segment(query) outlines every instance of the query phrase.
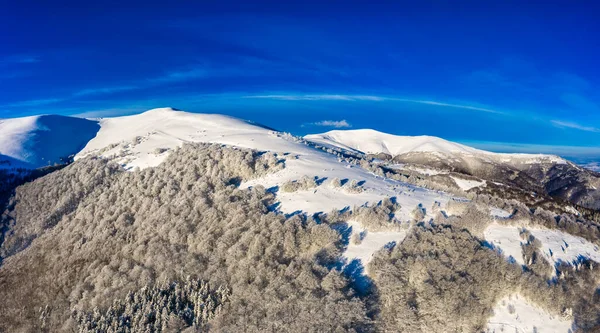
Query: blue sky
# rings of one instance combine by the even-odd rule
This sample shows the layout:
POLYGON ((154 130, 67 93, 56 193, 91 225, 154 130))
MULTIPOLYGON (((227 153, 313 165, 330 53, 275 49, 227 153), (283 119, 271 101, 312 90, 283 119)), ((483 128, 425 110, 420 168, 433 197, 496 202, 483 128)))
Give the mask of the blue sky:
POLYGON ((190 111, 227 113, 297 134, 320 132, 336 128, 372 128, 401 135, 434 135, 498 151, 551 152, 581 158, 600 158, 600 19, 600 7, 593 2, 567 1, 541 5, 507 1, 411 2, 391 1, 384 5, 350 1, 254 2, 174 2, 154 4, 150 1, 113 2, 13 1, 2 4, 0 23, 0 118, 46 113, 95 116, 127 115, 155 107, 170 106, 190 111))

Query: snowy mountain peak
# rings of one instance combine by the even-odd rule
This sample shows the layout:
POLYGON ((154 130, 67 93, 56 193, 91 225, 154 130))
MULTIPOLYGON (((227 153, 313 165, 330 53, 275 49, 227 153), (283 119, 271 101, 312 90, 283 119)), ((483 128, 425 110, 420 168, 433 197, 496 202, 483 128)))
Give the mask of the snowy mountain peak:
POLYGON ((73 117, 54 115, 41 115, 35 116, 0 120, 0 168, 36 168, 50 165, 61 162, 61 160, 75 154, 85 146, 96 134, 100 128, 96 121, 73 117))
POLYGON ((192 113, 170 108, 157 108, 135 115, 100 119, 101 129, 96 137, 88 143, 82 151, 77 154, 76 159, 91 155, 95 156, 116 157, 119 162, 128 168, 138 167, 142 168, 159 165, 167 156, 169 151, 187 142, 210 142, 226 144, 234 146, 264 150, 289 151, 290 147, 285 145, 285 141, 280 139, 273 140, 274 136, 271 130, 234 117, 217 114, 192 113))
POLYGON ((318 144, 371 154, 384 153, 393 156, 419 152, 445 156, 463 155, 478 156, 482 158, 491 159, 501 162, 538 163, 544 162, 549 163, 566 164, 566 160, 554 155, 536 154, 509 154, 489 152, 446 140, 438 137, 430 136, 401 136, 385 133, 370 129, 359 129, 357 130, 335 130, 320 134, 306 135, 304 139, 318 144))
POLYGON ((307 135, 304 139, 317 143, 360 151, 364 153, 385 153, 394 156, 407 153, 416 152, 433 152, 445 154, 449 154, 458 152, 472 154, 485 152, 477 149, 431 136, 399 136, 381 132, 370 129, 359 129, 357 130, 334 130, 321 134, 307 135))

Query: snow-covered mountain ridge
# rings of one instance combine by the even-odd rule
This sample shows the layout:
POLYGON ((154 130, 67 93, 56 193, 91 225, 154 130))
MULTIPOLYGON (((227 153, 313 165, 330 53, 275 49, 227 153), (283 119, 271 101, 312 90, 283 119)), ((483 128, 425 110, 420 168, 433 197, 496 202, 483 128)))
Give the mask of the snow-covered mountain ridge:
MULTIPOLYGON (((0 159, 4 161, 3 166, 8 167, 8 161, 12 161, 12 166, 35 168, 59 162, 61 158, 76 154, 80 157, 114 144, 139 137, 152 137, 151 141, 144 144, 144 149, 165 148, 175 142, 200 141, 214 141, 219 136, 226 137, 233 131, 243 130, 266 133, 268 129, 228 116, 212 114, 189 113, 169 108, 157 108, 137 115, 111 118, 90 119, 53 115, 46 115, 0 120, 0 159)), ((313 142, 365 153, 385 153, 393 156, 410 153, 421 152, 437 153, 446 156, 454 154, 478 155, 505 161, 515 159, 524 163, 548 162, 557 163, 567 163, 564 159, 553 155, 521 154, 502 154, 489 152, 430 136, 398 136, 367 129, 362 130, 332 131, 323 134, 307 135, 306 139, 313 142)), ((237 140, 229 140, 228 144, 260 149, 260 144, 251 144, 243 139, 243 135, 237 140)), ((149 159, 146 163, 154 164, 149 159)))
POLYGON ((399 196, 404 204, 403 215, 408 218, 411 209, 420 203, 430 206, 436 201, 445 202, 451 197, 398 182, 392 182, 377 177, 366 170, 339 162, 335 156, 314 148, 291 136, 235 118, 223 115, 190 113, 169 108, 161 108, 147 111, 137 115, 103 119, 99 121, 101 127, 96 136, 75 156, 75 160, 89 156, 98 156, 113 160, 129 170, 157 166, 168 157, 169 153, 185 143, 196 142, 217 143, 237 147, 273 152, 285 157, 286 168, 274 174, 249 182, 244 186, 263 185, 267 187, 280 186, 286 182, 296 181, 306 176, 329 180, 334 178, 361 181, 365 181, 361 195, 357 195, 336 189, 323 186, 315 192, 280 193, 282 212, 291 213, 299 209, 311 213, 343 208, 347 206, 361 205, 367 202, 376 202, 387 196, 399 196))
POLYGON ((398 136, 371 130, 336 130, 324 133, 304 136, 306 140, 325 147, 332 147, 379 158, 392 167, 396 164, 410 165, 414 168, 427 168, 435 173, 446 172, 454 172, 476 177, 485 181, 503 184, 535 193, 544 192, 549 195, 589 208, 600 209, 600 177, 593 172, 555 155, 495 153, 477 149, 432 136, 398 136))
POLYGON ((352 150, 368 154, 373 154, 382 153, 395 156, 412 153, 434 153, 449 157, 457 154, 478 156, 496 161, 508 162, 512 161, 531 164, 536 163, 547 162, 559 164, 564 164, 568 161, 554 155, 538 154, 496 153, 478 149, 432 136, 401 136, 385 133, 370 129, 358 129, 356 130, 335 130, 320 134, 305 135, 305 139, 319 144, 352 150))
MULTIPOLYGON (((39 116, 2 120, 0 124, 0 168, 35 168, 64 162, 70 155, 77 159, 87 156, 99 156, 108 157, 129 169, 156 166, 166 158, 171 150, 187 142, 211 142, 258 150, 310 155, 314 152, 306 145, 288 140, 274 139, 283 134, 233 117, 215 114, 190 113, 169 108, 158 108, 136 115, 93 120, 62 116, 39 116)), ((356 153, 385 155, 395 163, 426 167, 432 170, 447 170, 481 178, 473 184, 489 181, 528 189, 535 192, 542 186, 545 192, 594 209, 599 197, 600 180, 596 175, 557 156, 537 154, 505 154, 488 152, 432 136, 398 136, 365 129, 361 130, 337 130, 321 134, 307 135, 304 139, 317 145, 339 149, 356 153)), ((455 178, 459 186, 465 181, 455 178)))

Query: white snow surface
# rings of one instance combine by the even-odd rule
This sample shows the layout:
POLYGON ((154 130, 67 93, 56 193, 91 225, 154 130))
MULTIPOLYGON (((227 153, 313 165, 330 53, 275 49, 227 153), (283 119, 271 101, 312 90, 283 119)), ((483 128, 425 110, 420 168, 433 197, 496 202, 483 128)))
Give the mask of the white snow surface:
POLYGON ((445 140, 440 138, 429 136, 399 136, 385 133, 370 129, 360 129, 356 130, 335 130, 320 134, 306 135, 305 139, 320 144, 337 147, 350 150, 356 150, 365 153, 385 153, 394 156, 411 152, 428 152, 451 153, 458 152, 474 154, 475 153, 485 153, 477 149, 445 140))
POLYGON ((169 155, 165 152, 159 154, 157 150, 169 150, 177 147, 187 142, 206 142, 221 143, 241 147, 261 150, 286 151, 289 146, 284 140, 273 140, 274 135, 272 131, 229 116, 214 114, 202 114, 179 111, 169 108, 159 108, 150 110, 140 114, 129 116, 100 119, 101 128, 96 137, 88 143, 82 151, 77 154, 76 158, 80 158, 90 155, 99 155, 105 157, 117 157, 116 160, 128 168, 138 167, 143 168, 157 166, 169 155), (101 151, 110 144, 121 144, 107 151, 101 151))
POLYGON ((490 207, 490 213, 493 217, 502 219, 506 219, 510 217, 513 214, 510 212, 506 211, 506 210, 491 206, 490 207))
MULTIPOLYGON (((596 245, 582 238, 565 233, 561 231, 542 228, 533 228, 527 227, 531 234, 542 243, 541 252, 547 261, 554 264, 560 261, 571 263, 575 262, 581 256, 589 258, 600 263, 600 248, 596 245)), ((499 249, 508 257, 513 257, 517 263, 524 264, 522 254, 521 244, 525 241, 519 236, 519 227, 502 225, 494 223, 487 228, 484 233, 486 239, 499 249)))
POLYGON ((99 128, 97 122, 90 120, 72 117, 53 115, 40 115, 27 117, 7 119, 0 119, 0 168, 25 168, 32 169, 55 164, 61 162, 61 158, 66 158, 75 154, 84 147, 87 142, 95 136, 99 128))
POLYGON ((511 226, 506 226, 494 223, 487 228, 484 232, 485 239, 496 247, 500 249, 505 256, 524 266, 524 262, 521 245, 523 241, 520 236, 519 228, 511 226))
POLYGON ((517 154, 495 153, 478 149, 432 136, 401 136, 385 133, 370 129, 359 129, 355 130, 335 130, 320 134, 305 135, 304 139, 328 147, 335 147, 358 152, 374 154, 379 153, 385 153, 393 156, 416 152, 425 152, 434 153, 443 156, 454 156, 459 155, 478 156, 484 158, 506 163, 512 162, 528 164, 542 162, 564 164, 568 162, 558 156, 541 154, 517 154))
POLYGON ((473 188, 479 187, 481 186, 485 187, 487 183, 486 182, 485 180, 481 181, 469 180, 453 176, 450 177, 455 181, 455 182, 462 190, 467 191, 473 188))
POLYGON ((415 165, 399 164, 395 164, 387 166, 393 169, 402 170, 406 170, 415 171, 428 176, 433 176, 441 174, 448 174, 448 171, 434 169, 432 168, 420 167, 415 165))
POLYGON ((359 260, 364 268, 367 275, 368 273, 368 264, 372 259, 374 254, 388 244, 394 242, 398 244, 407 236, 407 230, 395 231, 385 231, 371 232, 364 228, 361 223, 353 221, 349 221, 348 224, 352 229, 352 233, 350 236, 350 241, 344 254, 348 263, 352 262, 354 260, 359 260), (351 237, 355 234, 360 234, 365 233, 360 244, 354 244, 351 237))
POLYGON ((518 294, 513 294, 502 299, 497 303, 494 309, 494 315, 488 320, 487 333, 514 332, 520 333, 525 332, 529 333, 538 332, 542 333, 547 332, 566 333, 571 332, 573 325, 573 320, 553 315, 530 303, 524 298, 518 294))

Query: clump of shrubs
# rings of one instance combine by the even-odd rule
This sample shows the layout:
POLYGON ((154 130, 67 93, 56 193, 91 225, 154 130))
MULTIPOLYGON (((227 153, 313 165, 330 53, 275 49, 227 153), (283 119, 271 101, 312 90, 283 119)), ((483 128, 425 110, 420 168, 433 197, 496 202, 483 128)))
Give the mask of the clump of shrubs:
POLYGON ((313 189, 317 187, 318 185, 315 177, 304 176, 298 180, 292 180, 288 181, 281 185, 282 192, 290 193, 299 191, 303 191, 313 189))
POLYGON ((334 188, 338 188, 342 187, 342 182, 339 177, 338 179, 337 177, 335 178, 333 178, 329 183, 330 186, 334 188))
POLYGON ((354 207, 351 218, 356 221, 361 223, 363 227, 371 231, 394 230, 401 228, 400 221, 395 218, 395 212, 400 209, 400 204, 394 199, 390 198, 386 198, 376 204, 370 206, 366 205, 358 207, 354 207))
POLYGON ((523 256, 524 262, 526 267, 537 275, 545 278, 549 279, 552 272, 552 267, 548 261, 544 258, 541 252, 542 243, 532 235, 529 231, 525 229, 521 229, 520 234, 524 241, 521 245, 522 249, 523 256))
POLYGON ((342 186, 346 193, 356 194, 361 193, 365 190, 364 189, 361 183, 354 179, 351 180, 342 186))

